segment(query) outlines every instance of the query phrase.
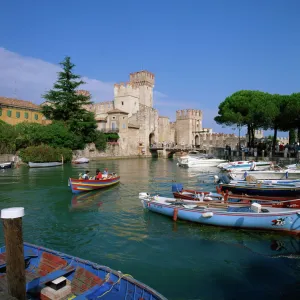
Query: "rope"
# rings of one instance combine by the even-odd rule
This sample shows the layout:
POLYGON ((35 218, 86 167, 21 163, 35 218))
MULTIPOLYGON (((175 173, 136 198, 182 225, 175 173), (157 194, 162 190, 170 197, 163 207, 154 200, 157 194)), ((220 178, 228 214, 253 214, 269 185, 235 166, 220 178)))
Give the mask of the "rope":
MULTIPOLYGON (((134 277, 129 274, 122 274, 124 275, 118 277, 120 278, 114 283, 112 285, 110 289, 102 294, 103 295, 98 296, 97 299, 102 297, 110 292, 111 292, 111 291, 116 284, 120 283, 121 279, 125 277, 129 277, 133 278, 134 277)), ((106 281, 107 276, 108 274, 108 278, 107 280, 109 279, 110 275, 110 273, 108 273, 105 278, 106 281)))

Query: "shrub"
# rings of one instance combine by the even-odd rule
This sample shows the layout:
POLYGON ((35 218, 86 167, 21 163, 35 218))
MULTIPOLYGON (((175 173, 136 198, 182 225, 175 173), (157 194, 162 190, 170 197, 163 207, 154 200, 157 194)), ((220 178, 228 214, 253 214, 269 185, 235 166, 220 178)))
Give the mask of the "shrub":
POLYGON ((50 162, 61 161, 63 155, 64 162, 66 162, 71 161, 72 157, 72 151, 71 149, 63 148, 56 148, 46 145, 40 145, 38 146, 31 146, 21 150, 19 154, 22 160, 27 163, 30 162, 50 162))

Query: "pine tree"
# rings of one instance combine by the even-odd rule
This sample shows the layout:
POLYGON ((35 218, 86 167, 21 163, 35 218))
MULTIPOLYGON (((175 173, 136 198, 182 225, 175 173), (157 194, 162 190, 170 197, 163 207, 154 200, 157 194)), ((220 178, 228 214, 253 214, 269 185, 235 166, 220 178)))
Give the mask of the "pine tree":
POLYGON ((43 106, 43 114, 49 119, 54 120, 71 121, 75 119, 80 120, 85 118, 88 112, 83 107, 92 103, 89 96, 76 93, 76 89, 81 85, 86 83, 79 78, 82 78, 78 75, 74 75, 72 71, 75 66, 71 61, 70 57, 67 56, 60 64, 63 70, 58 73, 58 80, 54 85, 52 90, 48 91, 45 95, 41 96, 49 103, 43 106))

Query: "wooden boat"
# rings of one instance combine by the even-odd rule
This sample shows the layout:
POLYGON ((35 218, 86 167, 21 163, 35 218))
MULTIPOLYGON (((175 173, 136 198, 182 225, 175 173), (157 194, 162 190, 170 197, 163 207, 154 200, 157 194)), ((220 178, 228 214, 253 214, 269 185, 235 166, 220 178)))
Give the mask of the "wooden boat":
MULTIPOLYGON (((75 257, 42 247, 24 243, 24 259, 26 263, 26 268, 25 272, 26 278, 26 290, 28 299, 71 299, 75 300, 92 299, 128 299, 150 299, 157 300, 166 298, 148 286, 136 280, 128 274, 124 274, 119 271, 112 270, 108 267, 96 264, 92 262, 75 257)), ((1 289, 7 287, 6 274, 5 247, 0 247, 0 265, 1 269, 0 280, 1 289)))
POLYGON ((172 217, 175 222, 178 219, 209 225, 248 229, 283 231, 295 234, 300 234, 300 210, 268 207, 269 208, 262 208, 260 204, 256 203, 246 206, 231 206, 227 204, 219 205, 219 207, 209 207, 209 205, 201 203, 187 204, 181 202, 177 203, 175 198, 172 203, 168 198, 156 196, 152 197, 147 193, 139 193, 139 198, 141 201, 144 208, 154 212, 172 217))
POLYGON ((0 169, 3 169, 12 168, 13 162, 3 162, 5 163, 0 163, 0 169))
POLYGON ((41 163, 29 162, 28 164, 30 168, 36 168, 51 167, 59 166, 63 165, 63 162, 49 162, 41 163))
POLYGON ((69 185, 71 189, 73 194, 84 192, 105 188, 116 184, 120 182, 120 177, 115 174, 111 174, 109 175, 108 175, 107 179, 95 180, 90 179, 88 180, 79 179, 69 178, 69 185))
POLYGON ((248 183, 241 183, 235 184, 229 183, 227 184, 220 184, 221 191, 230 191, 234 194, 243 194, 252 195, 271 196, 292 197, 296 198, 300 196, 300 186, 296 184, 295 185, 289 184, 272 184, 252 183, 254 184, 248 183))

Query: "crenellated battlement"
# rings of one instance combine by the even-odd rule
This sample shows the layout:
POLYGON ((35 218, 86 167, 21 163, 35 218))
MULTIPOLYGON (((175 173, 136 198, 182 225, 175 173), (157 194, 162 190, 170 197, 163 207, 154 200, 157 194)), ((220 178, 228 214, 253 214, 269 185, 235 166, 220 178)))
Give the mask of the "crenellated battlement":
POLYGON ((141 71, 130 73, 130 82, 138 86, 142 86, 145 85, 150 87, 154 87, 155 77, 155 75, 149 71, 143 70, 141 71))
POLYGON ((131 82, 125 82, 127 83, 122 82, 114 84, 114 96, 117 97, 131 96, 135 97, 139 97, 139 90, 138 86, 131 82))
POLYGON ((177 110, 176 113, 176 118, 177 120, 192 119, 201 120, 202 118, 202 112, 201 110, 191 109, 184 109, 182 110, 177 110))

